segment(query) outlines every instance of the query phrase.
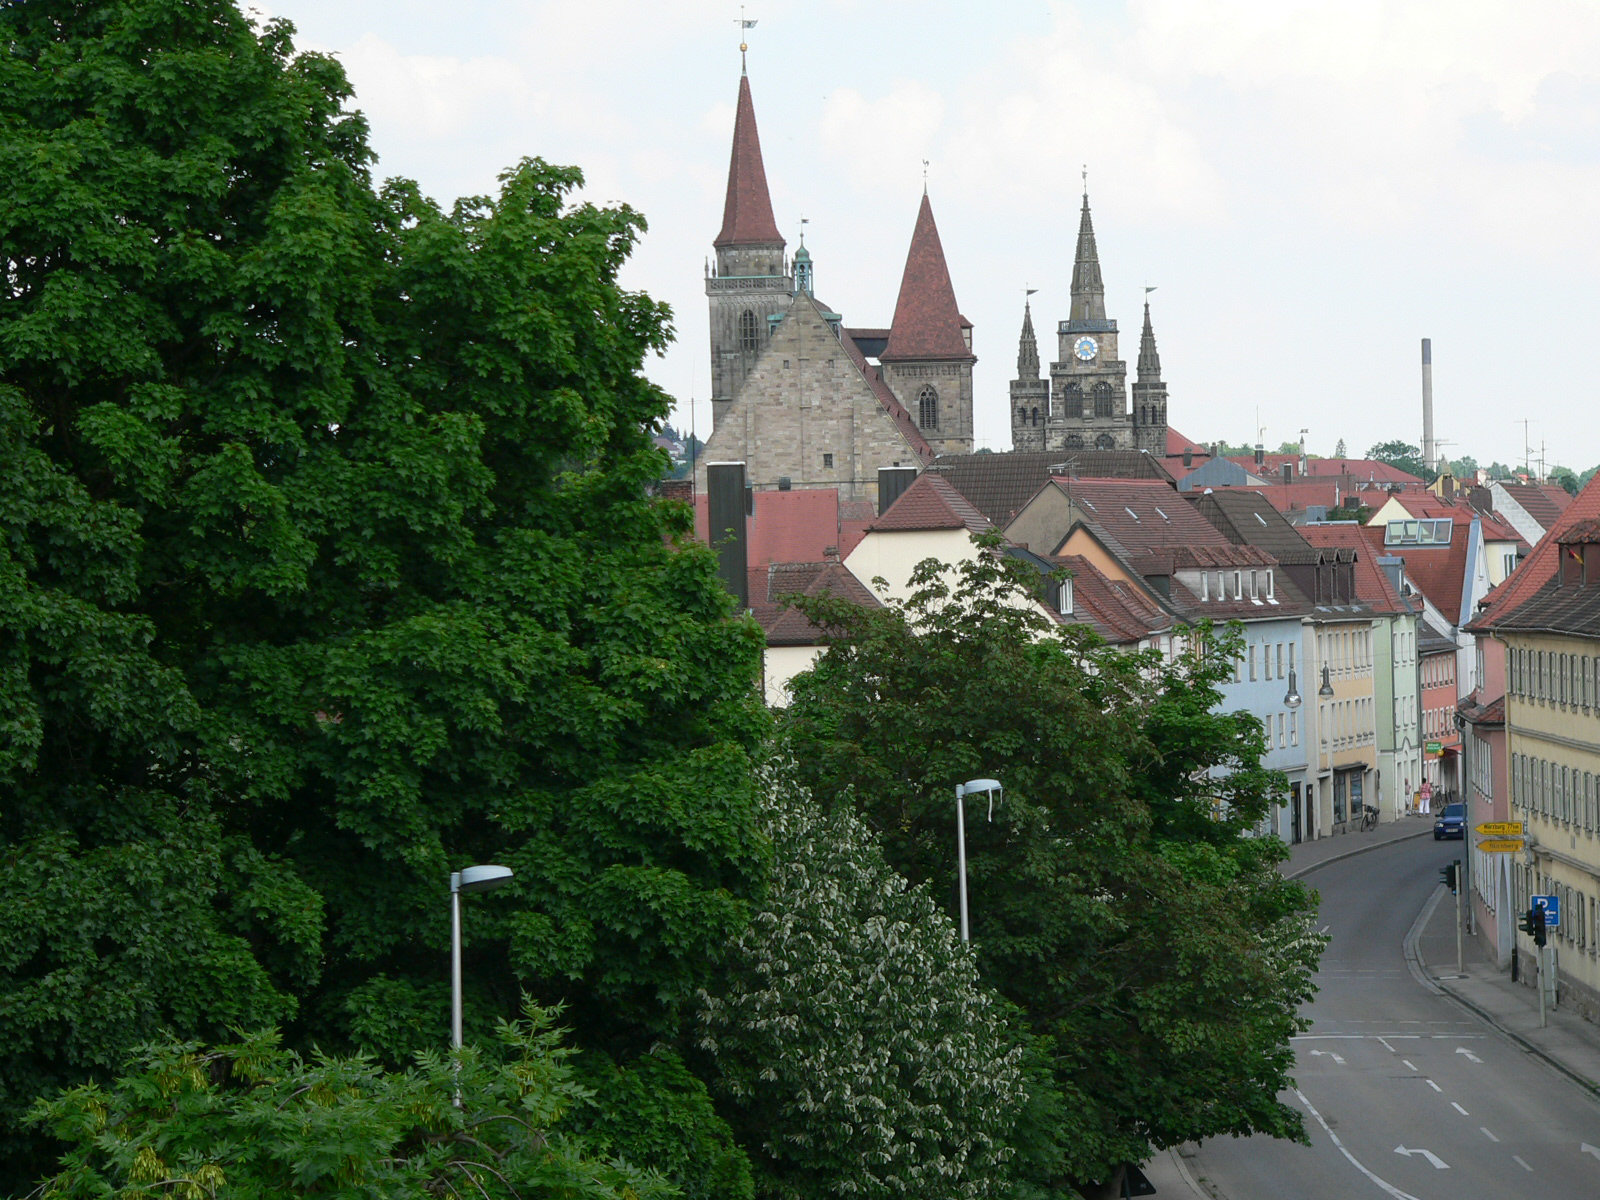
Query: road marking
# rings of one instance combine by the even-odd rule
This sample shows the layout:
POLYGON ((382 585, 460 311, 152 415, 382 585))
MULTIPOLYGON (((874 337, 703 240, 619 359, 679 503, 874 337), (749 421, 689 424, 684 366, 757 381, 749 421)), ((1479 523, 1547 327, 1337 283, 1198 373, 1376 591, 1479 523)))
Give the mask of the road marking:
POLYGON ((1600 1160, 1600 1149, 1587 1143, 1582 1143, 1580 1147, 1580 1152, 1590 1154, 1600 1160))
POLYGON ((1480 1127, 1480 1131, 1491 1141, 1498 1143, 1501 1140, 1486 1127, 1480 1127))
POLYGON ((1402 1059, 1403 1064, 1410 1070, 1417 1071, 1416 1066, 1408 1060, 1402 1059))
POLYGON ((1453 1107, 1463 1116, 1468 1116, 1470 1115, 1467 1110, 1462 1107, 1458 1102, 1451 1102, 1453 1107))
POLYGON ((1442 1092, 1442 1090, 1438 1084, 1430 1079, 1426 1081, 1436 1092, 1442 1092))
POLYGON ((1417 1200, 1417 1198, 1390 1184, 1376 1175, 1358 1160, 1343 1144, 1317 1110, 1300 1089, 1295 1089, 1295 1094, 1347 1160, 1367 1178, 1395 1200, 1417 1200))
POLYGON ((1345 1065, 1345 1061, 1343 1057, 1333 1052, 1313 1049, 1309 1052, 1313 1056, 1326 1056, 1331 1057, 1336 1065, 1345 1065))
POLYGON ((1521 1166, 1527 1171, 1531 1173, 1533 1169, 1527 1162, 1517 1155, 1513 1155, 1513 1160, 1521 1166))
POLYGON ((1396 1053, 1393 1047, 1384 1037, 1380 1036, 1376 1038, 1389 1052, 1396 1053))
POLYGON ((1395 1153, 1407 1156, 1422 1155, 1436 1169, 1449 1169, 1447 1164, 1435 1154, 1425 1149, 1415 1148, 1409 1149, 1401 1145, 1395 1148, 1395 1153))
POLYGON ((1470 1062, 1477 1063, 1483 1062, 1479 1057, 1464 1047, 1458 1047, 1454 1053, 1465 1056, 1470 1062))

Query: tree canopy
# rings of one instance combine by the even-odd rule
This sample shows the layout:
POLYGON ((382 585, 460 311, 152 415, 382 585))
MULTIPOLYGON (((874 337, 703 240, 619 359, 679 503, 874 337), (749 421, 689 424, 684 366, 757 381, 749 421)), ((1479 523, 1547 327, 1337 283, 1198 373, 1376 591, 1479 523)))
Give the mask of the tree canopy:
POLYGON ((1386 463, 1419 479, 1431 481, 1434 473, 1423 460, 1419 448, 1403 441, 1394 440, 1376 444, 1368 450, 1366 457, 1371 460, 1386 463))
POLYGON ((1235 639, 1196 629, 1177 657, 1111 651, 1083 627, 1053 625, 1025 601, 1024 582, 1007 559, 987 552, 956 570, 930 560, 917 569, 907 605, 870 611, 826 598, 796 601, 837 639, 811 672, 796 678, 780 731, 814 795, 851 798, 897 869, 955 905, 954 784, 976 777, 997 777, 1005 787, 1000 803, 972 805, 965 815, 972 931, 984 980, 1018 1006, 1063 1100, 1055 1149, 1058 1178, 1031 1179, 1040 1189, 1114 1181, 1121 1163, 1144 1161, 1154 1149, 1225 1132, 1303 1137, 1299 1115, 1276 1098, 1289 1081, 1298 1005, 1310 995, 1320 941, 1308 928, 1314 899, 1274 869, 1285 851, 1278 840, 1252 835, 1282 779, 1260 767, 1262 729, 1250 715, 1220 712, 1218 685, 1230 672, 1235 639))
POLYGON ((448 872, 474 861, 511 865, 514 883, 467 913, 468 1030, 483 1034, 525 989, 542 1002, 568 1001, 578 1039, 619 1062, 682 1036, 689 1008, 760 888, 769 851, 757 828, 751 753, 768 726, 754 689, 760 631, 734 614, 708 551, 689 545, 687 511, 645 497, 666 461, 650 442, 669 401, 639 370, 671 333, 665 307, 616 283, 644 223, 636 212, 574 201, 579 172, 527 159, 504 173, 498 193, 441 208, 404 179, 374 186, 364 124, 334 59, 296 52, 286 22, 255 26, 227 0, 34 1, 0 7, 0 167, 10 184, 0 226, 0 839, 8 867, 0 926, 0 1158, 17 1179, 41 1160, 16 1123, 32 1096, 118 1066, 128 1049, 169 1031, 189 1040, 281 1023, 291 1047, 370 1052, 392 1065, 447 1037, 448 872))

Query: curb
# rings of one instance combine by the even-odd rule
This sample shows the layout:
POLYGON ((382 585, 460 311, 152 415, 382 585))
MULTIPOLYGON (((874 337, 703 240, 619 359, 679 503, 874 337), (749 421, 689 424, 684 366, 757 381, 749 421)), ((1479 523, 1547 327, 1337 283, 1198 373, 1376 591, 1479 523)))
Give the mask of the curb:
POLYGON ((1368 843, 1353 849, 1336 854, 1295 870, 1286 873, 1285 878, 1294 880, 1332 863, 1361 854, 1370 852, 1430 834, 1432 831, 1431 824, 1415 832, 1368 843))

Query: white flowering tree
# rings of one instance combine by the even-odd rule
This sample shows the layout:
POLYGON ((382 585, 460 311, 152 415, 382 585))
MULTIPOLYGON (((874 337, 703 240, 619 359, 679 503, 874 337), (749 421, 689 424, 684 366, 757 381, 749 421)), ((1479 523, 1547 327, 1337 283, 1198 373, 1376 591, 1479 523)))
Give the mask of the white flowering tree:
POLYGON ((729 981, 721 995, 703 995, 701 1046, 714 1056, 725 1106, 758 1168, 758 1191, 773 1197, 942 1198, 977 1200, 1006 1191, 1009 1135, 1025 1100, 1020 1045, 1002 1015, 998 998, 978 984, 975 958, 963 947, 950 920, 926 894, 887 865, 875 838, 846 805, 828 814, 777 765, 765 769, 766 819, 775 861, 770 892, 732 951, 729 981))

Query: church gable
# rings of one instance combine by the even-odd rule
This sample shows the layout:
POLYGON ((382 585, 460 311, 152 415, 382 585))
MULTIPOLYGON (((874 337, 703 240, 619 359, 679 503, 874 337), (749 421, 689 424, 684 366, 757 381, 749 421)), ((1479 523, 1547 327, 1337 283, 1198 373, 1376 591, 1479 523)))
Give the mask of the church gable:
POLYGON ((707 443, 701 462, 738 460, 746 463, 746 477, 756 489, 837 487, 846 499, 876 499, 877 473, 880 467, 924 465, 930 455, 916 430, 883 403, 836 330, 836 326, 810 296, 797 292, 760 354, 735 400, 707 443))

